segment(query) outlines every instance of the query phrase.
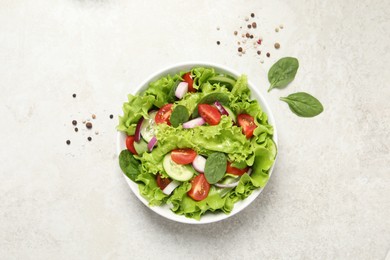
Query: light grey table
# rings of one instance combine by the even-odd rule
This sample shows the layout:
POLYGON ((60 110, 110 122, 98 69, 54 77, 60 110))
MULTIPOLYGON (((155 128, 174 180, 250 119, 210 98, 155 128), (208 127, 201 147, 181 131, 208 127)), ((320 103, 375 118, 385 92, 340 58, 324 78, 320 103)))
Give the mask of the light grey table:
POLYGON ((1 116, 0 163, 0 259, 235 259, 384 259, 389 256, 390 242, 390 70, 390 1, 372 1, 214 1, 36 0, 0 0, 0 111, 1 116), (132 193, 118 169, 115 153, 116 119, 109 119, 110 114, 118 115, 126 95, 150 74, 168 65, 189 60, 200 60, 223 64, 248 75, 249 79, 258 86, 273 110, 280 136, 278 161, 273 176, 263 193, 244 211, 222 222, 201 226, 179 224, 163 219, 140 203, 132 193), (267 93, 267 72, 272 63, 282 56, 295 56, 299 58, 300 68, 295 81, 285 89, 267 93), (318 97, 326 108, 324 113, 312 119, 297 118, 279 98, 298 91, 306 91, 318 97), (261 58, 250 49, 241 57, 237 55, 237 38, 232 32, 247 24, 243 21, 252 11, 256 14, 257 30, 264 39, 261 58), (93 113, 96 117, 92 131, 87 131, 80 121, 90 118, 93 113), (80 131, 75 133, 71 124, 72 119, 78 120, 80 131), (272 48, 275 40, 282 44, 278 52, 272 48), (285 27, 277 33, 273 30, 281 24, 285 27), (268 49, 272 52, 269 59, 263 55, 268 49), (68 138, 72 143, 68 146, 64 143, 68 138))

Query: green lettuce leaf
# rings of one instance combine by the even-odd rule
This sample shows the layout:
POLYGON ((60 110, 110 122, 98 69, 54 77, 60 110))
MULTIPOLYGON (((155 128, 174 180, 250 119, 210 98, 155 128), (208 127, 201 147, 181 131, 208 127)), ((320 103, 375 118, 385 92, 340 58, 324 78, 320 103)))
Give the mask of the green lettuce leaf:
POLYGON ((119 116, 119 125, 117 126, 117 130, 125 132, 129 135, 134 135, 136 127, 136 125, 141 117, 148 118, 148 110, 152 107, 155 100, 155 96, 134 96, 130 94, 128 96, 128 102, 123 103, 123 116, 119 116))
POLYGON ((172 77, 169 75, 161 78, 151 83, 150 82, 148 89, 143 94, 147 96, 150 95, 155 97, 154 103, 153 104, 157 107, 159 108, 168 103, 172 103, 174 100, 172 94, 172 89, 175 85, 175 82, 179 79, 179 75, 176 75, 172 77))
POLYGON ((143 172, 142 174, 138 175, 137 179, 135 180, 140 184, 138 185, 140 193, 143 197, 149 201, 149 205, 152 206, 158 206, 165 202, 168 196, 164 194, 157 184, 155 175, 151 174, 152 173, 143 172))

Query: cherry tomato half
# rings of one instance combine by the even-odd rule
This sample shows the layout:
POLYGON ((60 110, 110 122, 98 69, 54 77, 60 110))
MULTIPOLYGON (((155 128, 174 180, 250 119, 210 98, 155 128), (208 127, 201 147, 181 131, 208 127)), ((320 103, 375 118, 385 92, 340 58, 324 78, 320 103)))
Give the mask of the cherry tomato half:
POLYGON ((191 73, 189 72, 185 74, 184 73, 183 78, 184 82, 187 82, 188 84, 188 91, 191 92, 196 92, 196 90, 193 86, 193 80, 191 76, 191 73))
POLYGON ((185 149, 178 149, 172 150, 171 154, 171 158, 175 163, 180 164, 187 164, 192 163, 197 155, 197 154, 194 150, 187 148, 185 149))
POLYGON ((167 104, 163 106, 162 106, 157 113, 155 119, 156 124, 160 124, 165 123, 169 125, 171 125, 170 121, 169 121, 172 111, 172 105, 174 104, 167 104))
POLYGON ((198 107, 198 111, 200 115, 208 124, 213 125, 218 125, 221 119, 221 115, 218 109, 215 107, 211 105, 207 104, 199 104, 198 107))
POLYGON ((243 169, 241 169, 231 166, 231 162, 227 162, 227 167, 226 172, 231 174, 240 176, 247 172, 248 172, 249 168, 250 167, 247 167, 243 169))
POLYGON ((206 198, 208 195, 210 189, 210 185, 207 181, 203 173, 197 176, 191 181, 191 185, 192 185, 191 189, 187 194, 193 199, 197 201, 200 201, 206 198))
POLYGON ((171 181, 171 179, 167 178, 163 178, 162 179, 161 174, 158 173, 156 177, 156 181, 158 186, 159 186, 161 190, 164 190, 167 185, 168 187, 168 185, 171 181))
POLYGON ((243 133, 248 139, 252 137, 253 135, 253 133, 257 126, 256 125, 254 121, 254 118, 248 114, 239 114, 237 118, 238 120, 238 125, 242 127, 242 131, 243 133))
POLYGON ((134 146, 135 137, 133 135, 131 136, 127 136, 126 141, 126 146, 129 151, 134 154, 137 155, 137 153, 134 146))

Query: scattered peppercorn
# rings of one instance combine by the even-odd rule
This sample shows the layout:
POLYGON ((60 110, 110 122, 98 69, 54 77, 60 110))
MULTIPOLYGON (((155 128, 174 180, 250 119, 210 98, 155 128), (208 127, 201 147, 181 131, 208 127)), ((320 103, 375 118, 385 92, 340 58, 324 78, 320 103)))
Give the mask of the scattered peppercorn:
POLYGON ((236 31, 234 31, 234 35, 237 35, 239 33, 236 31))
POLYGON ((279 32, 279 28, 275 28, 275 32, 279 32))
POLYGON ((70 139, 69 141, 68 139, 66 142, 67 145, 70 145, 71 143, 70 139))
POLYGON ((279 43, 275 43, 274 45, 275 49, 279 49, 280 48, 280 44, 279 43))
POLYGON ((92 114, 92 119, 96 119, 96 115, 94 114, 92 114))
POLYGON ((78 133, 78 128, 77 127, 74 129, 76 133, 77 131, 78 133))
POLYGON ((240 52, 242 52, 243 48, 242 50, 242 47, 239 47, 238 50, 240 52))
POLYGON ((90 137, 87 138, 89 142, 90 141, 93 139, 90 137))
POLYGON ((261 51, 259 49, 257 52, 258 55, 261 55, 261 51))
POLYGON ((217 41, 217 45, 220 45, 220 41, 217 41))
POLYGON ((255 14, 253 13, 251 13, 251 17, 254 18, 255 16, 255 14))
POLYGON ((113 115, 112 114, 109 116, 111 120, 112 118, 113 120, 113 115))
POLYGON ((95 131, 95 135, 98 135, 100 133, 97 131, 95 131))
POLYGON ((72 95, 74 99, 75 97, 76 99, 76 94, 75 93, 72 95))
POLYGON ((270 57, 270 53, 268 51, 266 54, 267 57, 270 57))
POLYGON ((257 28, 257 26, 256 22, 253 22, 252 25, 253 28, 257 28))
POLYGON ((90 129, 92 128, 92 123, 91 122, 87 122, 86 125, 87 128, 90 129))
POLYGON ((73 120, 72 123, 73 125, 77 125, 77 121, 75 120, 73 120))
POLYGON ((253 39, 255 37, 252 35, 250 35, 250 38, 253 39))
POLYGON ((252 26, 253 25, 249 24, 247 26, 250 30, 252 26))
POLYGON ((250 34, 248 33, 247 32, 245 36, 248 38, 250 37, 250 34))

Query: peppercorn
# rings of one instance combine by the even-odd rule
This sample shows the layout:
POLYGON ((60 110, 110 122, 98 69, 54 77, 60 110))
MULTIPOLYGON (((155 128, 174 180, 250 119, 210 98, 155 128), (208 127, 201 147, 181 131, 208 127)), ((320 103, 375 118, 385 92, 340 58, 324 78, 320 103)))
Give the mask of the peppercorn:
POLYGON ((69 141, 68 139, 66 142, 67 145, 70 145, 71 143, 70 139, 69 141))
POLYGON ((270 57, 270 53, 268 51, 266 54, 267 57, 270 57))
POLYGON ((220 41, 217 41, 217 45, 220 45, 220 41))
POLYGON ((74 99, 75 97, 76 99, 76 94, 75 93, 72 95, 74 99))
POLYGON ((242 50, 242 47, 239 47, 238 50, 240 52, 242 52, 243 48, 242 50))
POLYGON ((245 36, 248 38, 250 37, 250 34, 248 33, 247 32, 245 36))
POLYGON ((251 24, 248 24, 247 26, 250 30, 252 26, 251 25, 251 24))
POLYGON ((255 16, 255 14, 253 13, 251 13, 251 17, 254 18, 255 16))
POLYGON ((261 55, 261 51, 259 49, 257 52, 258 55, 261 55))
POLYGON ((92 123, 91 122, 87 122, 86 125, 87 128, 90 129, 92 128, 92 123))
POLYGON ((78 133, 78 128, 77 127, 74 129, 76 133, 77 131, 78 133))
POLYGON ((250 38, 253 39, 255 37, 252 35, 250 35, 250 38))
POLYGON ((279 49, 280 48, 280 44, 279 43, 275 43, 274 45, 275 49, 279 49))
POLYGON ((275 28, 275 32, 279 32, 279 28, 275 28))
POLYGON ((92 114, 92 119, 96 119, 96 115, 94 114, 92 114))
POLYGON ((257 28, 257 26, 256 22, 253 22, 252 25, 253 28, 257 28))
POLYGON ((113 120, 113 115, 112 114, 109 116, 111 120, 112 118, 113 120))
POLYGON ((234 35, 237 35, 239 33, 236 31, 234 31, 234 35))
POLYGON ((90 137, 87 138, 89 142, 90 141, 93 139, 90 137))
POLYGON ((73 125, 77 125, 77 121, 75 120, 73 120, 72 123, 73 125))

